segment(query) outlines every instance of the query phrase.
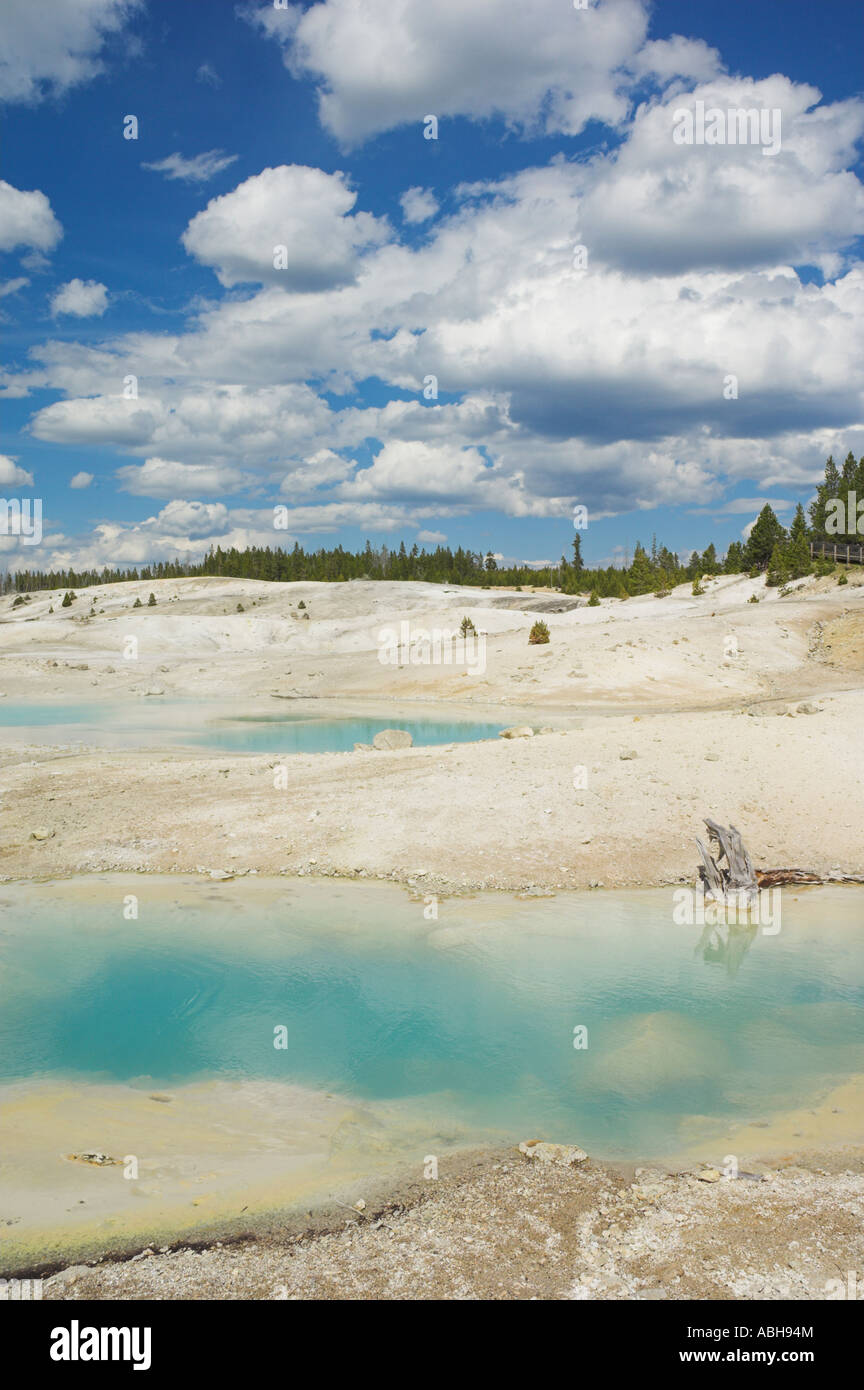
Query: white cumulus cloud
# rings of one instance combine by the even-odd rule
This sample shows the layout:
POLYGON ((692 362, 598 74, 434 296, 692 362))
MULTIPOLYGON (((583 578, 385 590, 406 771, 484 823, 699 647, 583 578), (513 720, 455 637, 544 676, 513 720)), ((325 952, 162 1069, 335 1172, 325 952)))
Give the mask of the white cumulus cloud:
POLYGON ((108 301, 108 291, 105 285, 95 281, 84 281, 79 278, 74 278, 57 290, 51 299, 51 314, 56 317, 62 314, 77 317, 101 317, 107 309, 108 301))
POLYGON ((49 6, 34 4, 32 0, 3 0, 0 28, 0 100, 10 102, 35 102, 48 95, 57 95, 98 75, 104 69, 100 54, 107 37, 118 33, 140 6, 140 0, 52 0, 49 6))
POLYGON ((585 11, 559 0, 435 0, 325 0, 306 9, 265 7, 245 10, 246 17, 283 48, 285 63, 292 73, 317 80, 321 123, 345 146, 355 145, 382 131, 413 122, 420 128, 427 114, 483 119, 499 115, 515 126, 576 135, 593 119, 617 127, 628 114, 633 73, 667 82, 676 77, 708 78, 718 67, 718 55, 704 43, 679 37, 645 44, 650 10, 647 0, 595 0, 585 11))
POLYGON ((293 165, 269 168, 242 183, 230 193, 214 199, 192 219, 181 239, 187 251, 202 263, 213 267, 222 285, 229 286, 244 282, 278 285, 286 289, 317 291, 352 282, 357 274, 359 249, 385 241, 390 233, 386 222, 366 213, 350 213, 358 197, 342 172, 328 173, 316 168, 293 165))
POLYGON ((33 475, 18 465, 15 459, 7 455, 0 454, 0 486, 13 486, 34 487, 33 475))
POLYGON ((141 464, 120 467, 116 472, 122 490, 139 496, 176 499, 178 494, 194 492, 210 496, 236 492, 256 481, 241 470, 228 466, 190 464, 153 457, 141 464))
POLYGON ((52 250, 60 240, 63 234, 61 225, 53 213, 48 198, 40 190, 24 191, 15 188, 4 180, 0 180, 0 251, 10 251, 19 246, 31 247, 41 252, 52 250))
POLYGON ((432 190, 417 186, 408 189, 399 197, 404 219, 409 224, 422 223, 435 215, 439 209, 439 204, 432 190))

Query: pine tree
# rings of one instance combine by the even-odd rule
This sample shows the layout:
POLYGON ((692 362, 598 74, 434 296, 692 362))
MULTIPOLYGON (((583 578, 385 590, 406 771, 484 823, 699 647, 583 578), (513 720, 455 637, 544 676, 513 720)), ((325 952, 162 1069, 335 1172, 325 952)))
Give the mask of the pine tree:
POLYGON ((765 569, 771 562, 775 546, 785 541, 786 533, 770 505, 766 504, 760 513, 752 529, 745 550, 745 563, 750 567, 765 569))
POLYGON ((744 549, 743 544, 739 541, 730 542, 724 562, 723 569, 726 574, 734 574, 743 572, 745 568, 744 559, 744 549))
POLYGON ((789 548, 782 539, 778 539, 775 544, 770 557, 766 578, 766 582, 769 586, 774 587, 785 584, 791 576, 789 560, 789 548))
POLYGON ((844 461, 841 478, 841 485, 844 492, 850 490, 854 487, 857 470, 857 464, 854 455, 850 449, 844 461))
POLYGON ((833 460, 833 456, 829 456, 825 469, 825 479, 818 489, 816 498, 809 509, 813 531, 816 538, 824 540, 827 535, 826 524, 828 503, 830 499, 838 498, 841 493, 841 476, 833 460))
POLYGON ((802 536, 806 541, 807 531, 807 525, 803 507, 801 503, 798 503, 790 529, 790 540, 795 540, 802 536))
POLYGON ((803 507, 799 502, 790 529, 790 538, 785 557, 790 577, 799 578, 811 573, 813 568, 809 552, 806 521, 803 507))
POLYGON ((786 560, 791 578, 800 578, 811 573, 813 568, 809 552, 809 545, 803 532, 799 531, 798 534, 793 533, 786 551, 786 560))
POLYGON ((630 568, 627 580, 627 590, 634 595, 649 593, 656 587, 656 572, 643 546, 637 541, 634 553, 633 563, 630 568))

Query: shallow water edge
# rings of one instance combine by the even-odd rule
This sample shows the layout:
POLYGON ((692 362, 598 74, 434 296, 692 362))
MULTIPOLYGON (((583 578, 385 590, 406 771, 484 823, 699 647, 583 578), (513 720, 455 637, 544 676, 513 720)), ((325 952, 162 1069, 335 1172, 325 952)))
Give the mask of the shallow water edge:
MULTIPOLYGON (((0 1233, 0 1256, 6 1273, 138 1249, 148 1244, 233 1239, 260 1230, 306 1229, 311 1211, 358 1221, 354 1202, 399 1201, 402 1191, 424 1191, 421 1161, 431 1148, 448 1168, 471 1154, 511 1153, 521 1137, 582 1142, 580 1132, 521 1132, 489 1120, 486 1136, 454 1121, 452 1096, 424 1093, 385 1100, 311 1090, 287 1081, 209 1081, 169 1083, 170 1097, 154 1094, 159 1080, 129 1082, 70 1077, 12 1081, 2 1090, 16 1129, 30 1140, 6 1158, 28 1175, 29 1211, 0 1233), (112 1172, 59 1161, 67 1148, 80 1150, 96 1142, 121 1156, 129 1149, 169 1157, 156 1183, 149 1174, 141 1185, 140 1201, 116 1203, 108 1195, 112 1172), (331 1147, 334 1129, 340 1136, 337 1152, 331 1147)), ((771 1159, 788 1162, 804 1152, 840 1151, 864 1133, 864 1078, 850 1067, 845 1076, 809 1076, 806 1091, 765 1119, 730 1126, 729 1117, 695 1116, 665 1153, 653 1145, 650 1162, 721 1164, 732 1147, 742 1161, 771 1159)), ((330 879, 286 886, 285 880, 244 879, 215 884, 177 878, 147 878, 147 905, 197 905, 195 932, 202 946, 223 951, 236 930, 220 911, 232 902, 254 912, 293 899, 332 917, 335 885, 330 879)), ((558 902, 515 903, 496 893, 459 903, 460 922, 439 922, 424 928, 446 954, 482 949, 502 910, 507 921, 517 911, 516 930, 539 930, 539 942, 567 941, 572 928, 552 923, 568 905, 656 904, 657 893, 562 895, 558 902)), ((355 914, 335 932, 341 949, 367 941, 395 951, 405 931, 415 929, 421 906, 391 884, 338 885, 338 896, 355 914), (386 906, 397 913, 384 926, 375 913, 386 906)), ((602 1082, 618 1089, 645 1084, 644 1057, 674 1055, 678 1067, 694 1043, 650 1012, 602 1082)), ((38 897, 73 915, 102 898, 119 904, 139 879, 132 874, 42 884, 38 897)), ((812 905, 842 904, 851 931, 860 923, 860 889, 809 890, 812 905)), ((272 913, 249 946, 265 963, 280 919, 272 913)), ((17 901, 32 897, 18 884, 1 890, 7 937, 17 901)), ((624 1157, 591 1142, 590 1156, 625 1163, 647 1155, 636 1147, 624 1157)), ((701 960, 697 982, 726 979, 727 961, 704 972, 701 960)), ((826 1016, 815 999, 811 1042, 824 1033, 826 1016)), ((615 940, 637 949, 642 928, 634 921, 632 932, 615 940)), ((603 929, 585 922, 582 933, 602 947, 603 929)), ((637 956, 624 952, 624 969, 638 971, 637 956)), ((115 931, 118 924, 94 924, 93 932, 115 931)))

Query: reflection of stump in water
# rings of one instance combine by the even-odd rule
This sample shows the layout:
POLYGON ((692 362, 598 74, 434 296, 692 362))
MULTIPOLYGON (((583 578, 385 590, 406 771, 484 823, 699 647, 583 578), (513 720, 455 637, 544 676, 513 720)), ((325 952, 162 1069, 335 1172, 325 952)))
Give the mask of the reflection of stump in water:
POLYGON ((724 926, 720 924, 705 924, 699 942, 693 951, 695 956, 701 955, 704 962, 708 964, 725 964, 727 973, 731 977, 736 975, 756 936, 758 928, 756 924, 724 926))
POLYGON ((693 953, 709 964, 725 964, 729 976, 736 975, 756 935, 759 925, 758 903, 760 891, 786 884, 861 883, 864 877, 833 872, 824 875, 815 870, 794 868, 756 870, 739 832, 733 825, 727 828, 706 817, 705 822, 708 831, 709 849, 697 838, 696 842, 703 862, 698 868, 705 901, 712 900, 717 904, 714 922, 707 920, 710 909, 706 908, 702 935, 693 953), (755 922, 750 921, 750 909, 757 908, 755 922))
POLYGON ((703 862, 699 872, 705 898, 716 901, 718 920, 713 923, 706 920, 695 954, 710 964, 725 964, 728 976, 736 975, 757 933, 758 919, 753 924, 749 919, 749 909, 758 902, 759 882, 750 856, 737 829, 733 826, 725 827, 706 817, 710 847, 717 846, 719 851, 715 857, 697 837, 697 843, 703 862), (733 922, 722 919, 728 904, 733 908, 733 922), (738 921, 739 912, 744 920, 738 921))

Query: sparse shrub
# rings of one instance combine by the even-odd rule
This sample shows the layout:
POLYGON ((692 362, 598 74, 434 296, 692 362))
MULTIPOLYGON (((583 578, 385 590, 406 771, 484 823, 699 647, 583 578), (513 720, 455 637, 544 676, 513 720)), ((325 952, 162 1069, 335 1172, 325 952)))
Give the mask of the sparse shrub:
POLYGON ((661 589, 654 592, 654 597, 660 598, 664 598, 669 596, 671 592, 669 589, 661 589))
POLYGON ((139 608, 143 606, 140 597, 136 597, 135 601, 133 605, 132 604, 133 608, 139 608))
POLYGON ((472 620, 468 616, 464 616, 460 625, 460 632, 463 639, 469 636, 476 636, 476 628, 472 620))
POLYGON ((702 596, 706 592, 700 581, 700 579, 697 575, 693 580, 691 592, 693 596, 702 596))
POLYGON ((748 600, 749 603, 759 603, 760 599, 756 594, 752 594, 748 600))
POLYGON ((12 604, 12 608, 15 609, 24 604, 25 600, 23 596, 19 594, 14 600, 12 604))
POLYGON ((237 613, 241 613, 245 611, 244 607, 242 603, 238 602, 236 609, 237 613))
POLYGON ((842 570, 838 577, 837 582, 838 585, 845 585, 848 583, 848 579, 846 573, 842 570))
POLYGON ((301 600, 298 605, 298 609, 301 610, 305 610, 306 606, 305 601, 301 600))
POLYGON ((62 607, 67 608, 77 599, 77 595, 72 591, 67 591, 64 595, 61 605, 62 607))
POLYGON ((588 606, 600 606, 600 600, 599 595, 596 589, 592 589, 588 602, 588 606))
POLYGON ((547 625, 543 620, 538 620, 532 626, 529 637, 529 644, 547 644, 550 640, 549 630, 547 625))
POLYGON ((156 606, 157 602, 154 592, 150 592, 148 600, 148 606, 156 606))

